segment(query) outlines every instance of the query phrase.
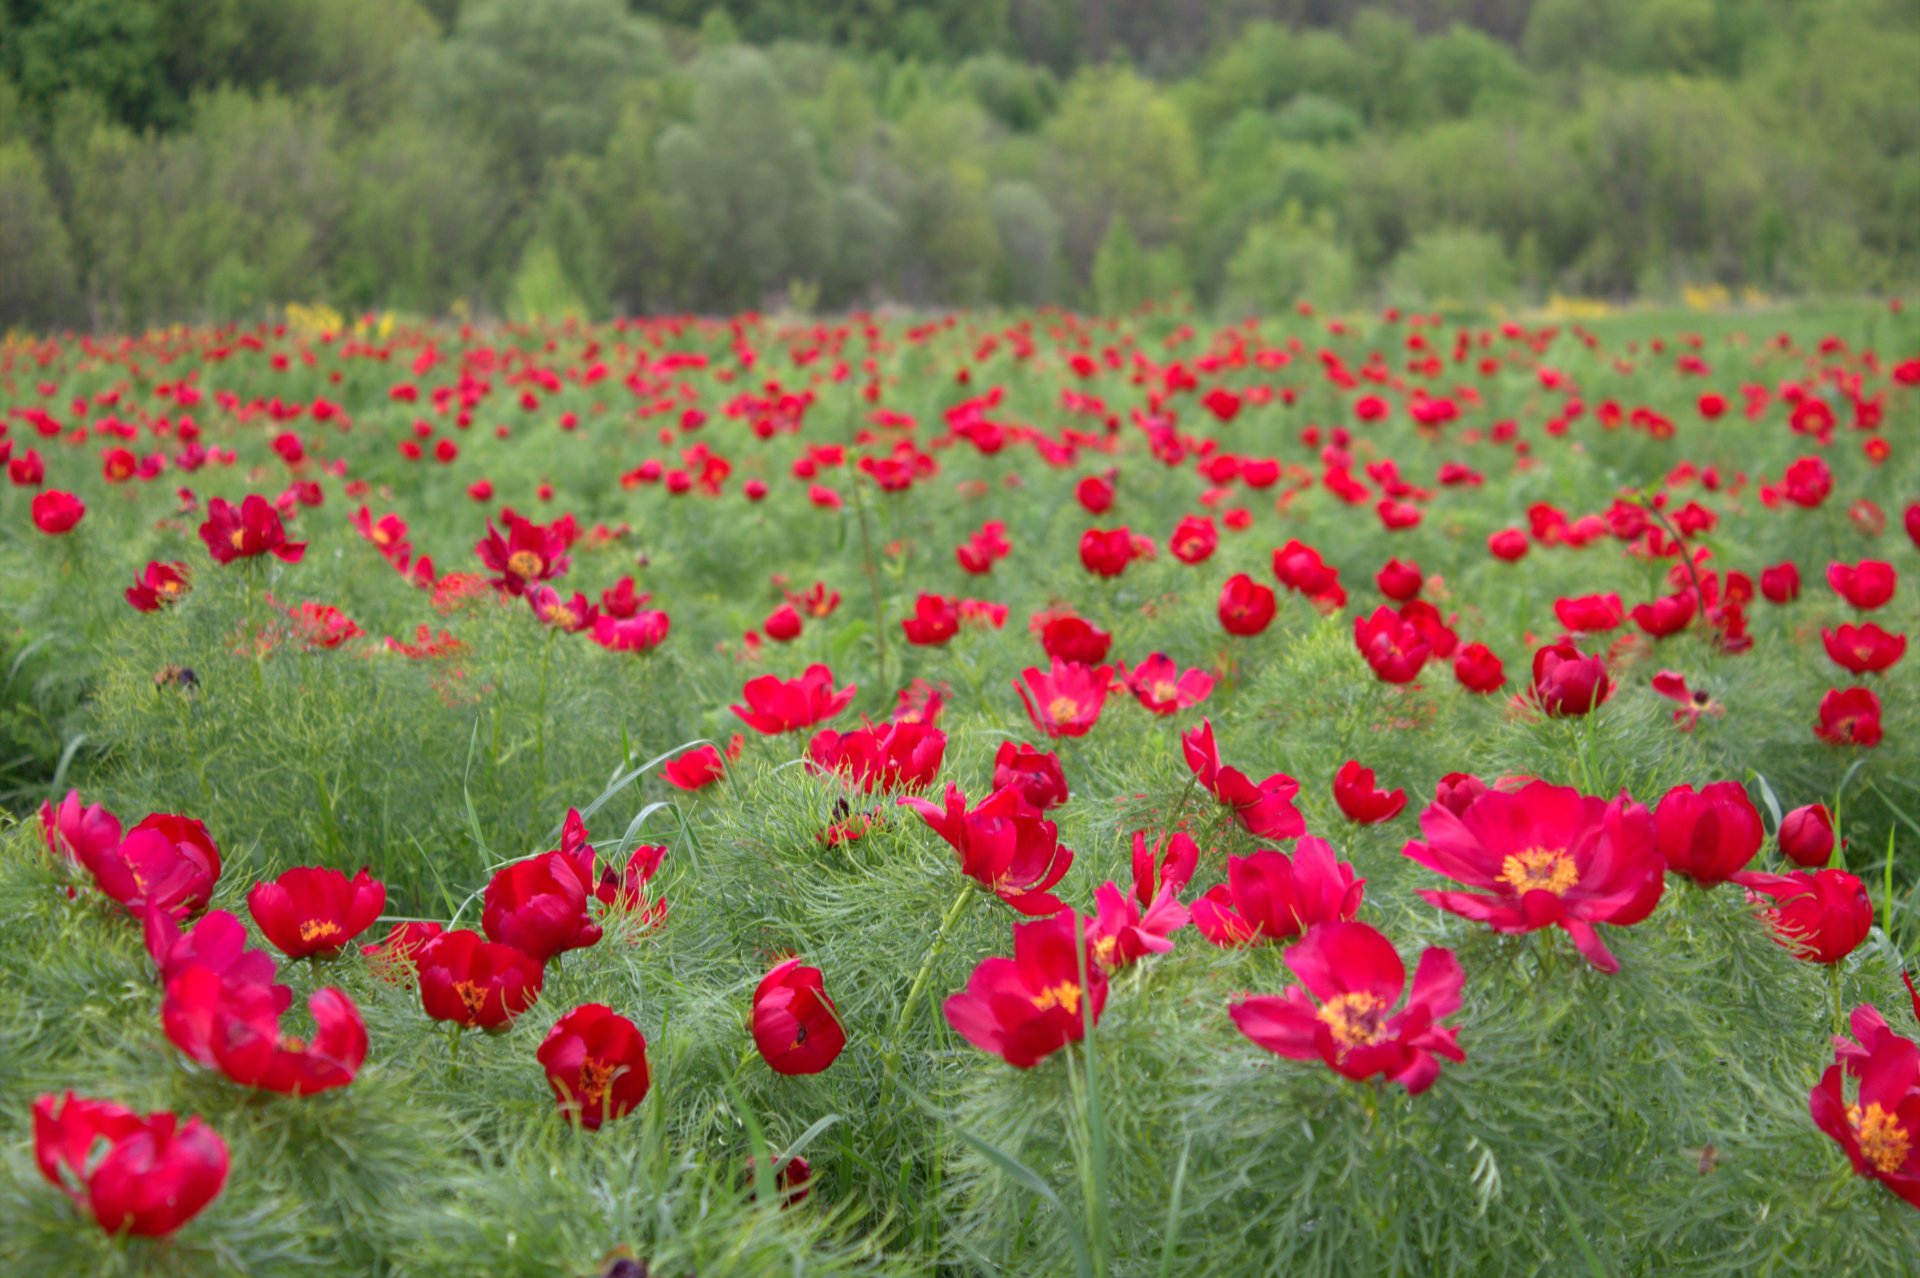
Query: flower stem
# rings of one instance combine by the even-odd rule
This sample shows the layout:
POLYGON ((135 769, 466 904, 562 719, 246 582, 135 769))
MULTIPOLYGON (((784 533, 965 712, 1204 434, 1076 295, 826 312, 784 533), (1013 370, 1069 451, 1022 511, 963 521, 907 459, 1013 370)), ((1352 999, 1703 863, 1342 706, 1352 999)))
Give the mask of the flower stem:
POLYGON ((904 1000, 885 1059, 886 1073, 890 1081, 897 1070, 902 1042, 930 977, 933 966, 944 950, 947 937, 976 891, 971 881, 966 881, 946 912, 904 1000))

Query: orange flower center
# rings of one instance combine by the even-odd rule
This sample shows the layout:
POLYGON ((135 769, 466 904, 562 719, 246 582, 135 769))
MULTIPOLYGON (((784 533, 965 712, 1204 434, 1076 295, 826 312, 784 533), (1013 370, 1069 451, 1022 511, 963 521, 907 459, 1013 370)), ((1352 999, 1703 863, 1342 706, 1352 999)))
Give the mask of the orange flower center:
POLYGON ((1548 892, 1555 896, 1563 896, 1578 880, 1579 870, 1572 857, 1563 849, 1532 847, 1504 858, 1500 879, 1521 894, 1536 890, 1548 892))
POLYGON ((1150 686, 1150 691, 1155 700, 1163 702, 1170 702, 1178 700, 1179 694, 1179 688, 1174 683, 1163 681, 1150 686))
POLYGON ((1079 703, 1073 698, 1060 695, 1047 704, 1047 714, 1050 719, 1056 722, 1074 719, 1079 710, 1079 703))
POLYGON ((474 982, 467 980, 455 982, 454 989, 464 1004, 471 1019, 477 1019, 486 1000, 487 992, 474 982))
POLYGON ((577 623, 577 616, 571 607, 565 606, 557 606, 550 612, 550 620, 553 625, 567 629, 573 628, 577 623))
POLYGON ((1339 995, 1325 1003, 1317 1013, 1318 1019, 1328 1026, 1334 1037, 1344 1049, 1369 1045, 1379 1040, 1384 1031, 1384 1023, 1389 1006, 1385 1000, 1369 992, 1357 991, 1339 995))
POLYGON ((1058 1007, 1063 1008, 1070 1014, 1078 1014, 1081 998, 1081 990, 1077 983, 1070 981, 1063 981, 1055 985, 1042 990, 1040 994, 1032 999, 1034 1004, 1039 1010, 1045 1011, 1058 1007))
POLYGON ((237 550, 243 548, 245 540, 246 533, 244 528, 236 528, 230 535, 230 545, 237 550))
POLYGON ((508 570, 515 575, 524 578, 533 578, 538 576, 544 567, 544 560, 538 553, 527 550, 513 552, 508 558, 507 563, 508 570))
POLYGON ((1898 1121, 1897 1116, 1875 1103, 1865 1107, 1864 1111, 1857 1105, 1847 1107, 1846 1116, 1865 1160, 1882 1174, 1893 1174, 1904 1165, 1912 1148, 1912 1136, 1898 1121))
POLYGON ((596 1058, 588 1057, 581 1064, 579 1081, 582 1104, 593 1106, 600 1104, 610 1088, 614 1073, 614 1067, 596 1058))
POLYGON ((1104 969, 1112 969, 1115 965, 1115 957, 1119 938, 1112 936, 1106 936, 1098 939, 1093 945, 1092 956, 1096 964, 1104 969))
POLYGON ((312 943, 317 940, 329 940, 339 937, 342 933, 342 928, 335 922, 323 920, 309 919, 301 924, 299 931, 302 942, 312 943))
POLYGON ((185 587, 185 583, 177 579, 173 579, 163 582, 159 587, 159 593, 169 596, 181 593, 185 587))

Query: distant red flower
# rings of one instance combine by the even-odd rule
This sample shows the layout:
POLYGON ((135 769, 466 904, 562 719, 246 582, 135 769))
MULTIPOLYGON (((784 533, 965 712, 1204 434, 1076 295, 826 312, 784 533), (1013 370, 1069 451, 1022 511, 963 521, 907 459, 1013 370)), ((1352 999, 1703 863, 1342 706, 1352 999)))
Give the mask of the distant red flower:
POLYGON ((265 938, 289 958, 333 958, 376 921, 386 903, 386 887, 363 868, 350 880, 339 870, 323 867, 297 867, 283 872, 277 879, 257 884, 248 893, 248 909, 265 938))
POLYGON ((1103 475, 1087 475, 1078 482, 1075 490, 1076 500, 1091 514, 1098 516, 1111 507, 1115 498, 1116 488, 1114 480, 1115 472, 1110 471, 1103 475))
POLYGON ((563 1116, 585 1130, 598 1130, 606 1120, 621 1118, 637 1108, 649 1090, 650 1080, 645 1038, 633 1023, 603 1004, 594 1003, 575 1007, 557 1020, 535 1053, 563 1116))
POLYGON ((510 945, 488 942, 478 934, 465 929, 445 932, 426 945, 417 959, 422 1006, 428 1016, 468 1027, 489 1030, 502 1028, 537 1001, 544 976, 542 963, 510 945))
POLYGON ((527 589, 524 596, 536 618, 544 625, 566 633, 579 633, 594 629, 598 619, 598 610, 582 592, 575 592, 571 599, 563 598, 552 586, 534 585, 527 589))
POLYGON ((1800 575, 1796 565, 1789 561, 1762 569, 1760 584, 1762 595, 1772 603, 1783 605, 1798 599, 1801 586, 1800 575))
POLYGON ((1276 597, 1272 590, 1256 582, 1246 574, 1240 573, 1230 578, 1223 586, 1218 605, 1218 616, 1223 629, 1231 635, 1246 637, 1262 633, 1273 620, 1276 610, 1276 597))
POLYGON ((1156 653, 1130 671, 1123 662, 1118 671, 1120 679, 1146 709, 1157 715, 1171 715, 1194 706, 1206 698, 1214 687, 1214 678, 1198 668, 1183 672, 1163 653, 1156 653))
POLYGON ((1300 788, 1294 779, 1283 774, 1273 774, 1257 785, 1239 770, 1221 763, 1210 720, 1205 720, 1182 736, 1183 755, 1199 784, 1232 811, 1234 817, 1250 834, 1275 841, 1293 838, 1305 833, 1305 822, 1291 801, 1300 788))
POLYGON ((1649 602, 1636 605, 1630 612, 1635 625, 1648 635, 1656 639, 1662 639, 1685 630, 1692 621, 1697 610, 1697 595, 1689 590, 1657 598, 1649 602))
POLYGON ((1889 632, 1870 622, 1862 625, 1843 624, 1836 628, 1822 630, 1823 644, 1829 657, 1852 674, 1882 673, 1901 660, 1907 648, 1906 636, 1889 632))
POLYGON ((1765 835, 1760 817, 1740 782, 1713 782, 1697 790, 1687 784, 1671 788, 1656 805, 1654 819, 1655 844, 1671 871, 1683 875, 1706 887, 1726 881, 1747 865, 1758 852, 1765 835))
POLYGON ((1779 875, 1757 872, 1743 872, 1733 880, 1747 889, 1749 902, 1760 903, 1764 899, 1775 902, 1764 911, 1775 932, 1778 943, 1804 960, 1824 964, 1836 963, 1847 956, 1864 940, 1872 925, 1873 911, 1866 889, 1857 877, 1835 867, 1779 875))
POLYGON ((1406 602, 1419 594, 1423 584, 1421 572, 1417 563, 1392 557, 1376 574, 1375 581, 1382 594, 1395 602, 1406 602))
POLYGON ((845 783, 867 794, 924 789, 932 784, 943 761, 946 734, 934 726, 918 723, 887 723, 862 727, 845 733, 826 728, 814 736, 807 751, 810 770, 839 775, 845 783))
POLYGON ((1288 588, 1310 598, 1332 597, 1338 592, 1343 600, 1338 571, 1326 563, 1317 550, 1295 539, 1273 552, 1272 567, 1275 578, 1288 588))
POLYGON ((1516 561, 1525 556, 1529 548, 1527 533, 1517 529, 1505 529, 1490 536, 1487 543, 1489 550, 1496 558, 1510 562, 1516 561))
POLYGON ((1825 501, 1833 486, 1833 477, 1830 469, 1824 461, 1817 457, 1802 457, 1787 465, 1782 478, 1782 495, 1791 503, 1809 509, 1817 507, 1825 501))
POLYGON ((1725 715, 1725 707, 1716 702, 1706 691, 1690 689, 1683 675, 1673 671, 1660 671, 1651 678, 1650 686, 1656 694, 1680 703, 1680 708, 1673 711, 1673 719, 1683 733, 1692 731, 1703 714, 1718 717, 1725 715))
POLYGON ((416 977, 418 957, 427 944, 445 931, 443 925, 430 921, 410 920, 396 923, 381 941, 360 946, 361 952, 372 971, 391 984, 416 977))
POLYGON ((914 616, 900 623, 907 641, 917 646, 935 646, 944 644, 958 633, 960 622, 959 612, 955 600, 938 594, 922 593, 916 599, 914 616))
POLYGON ((996 791, 1013 788, 1034 812, 1043 813, 1066 802, 1070 793, 1057 754, 1011 741, 1003 741, 996 752, 993 787, 996 791))
POLYGON ((1809 1111, 1816 1125, 1845 1151, 1857 1175, 1877 1180, 1909 1204, 1920 1209, 1920 1045, 1889 1030, 1871 1007, 1854 1010, 1855 1032, 1872 1043, 1836 1039, 1836 1059, 1809 1094, 1809 1111), (1879 1033, 1863 1033, 1861 1012, 1873 1012, 1879 1033), (1848 1075, 1859 1079, 1854 1102, 1847 1103, 1845 1082, 1848 1075))
POLYGON ((1564 642, 1541 647, 1535 652, 1533 660, 1533 683, 1529 694, 1534 704, 1551 717, 1578 717, 1590 713, 1611 696, 1613 683, 1603 658, 1581 652, 1573 643, 1564 642))
POLYGON ((1091 668, 1054 657, 1049 671, 1028 667, 1012 685, 1020 696, 1035 727, 1050 737, 1076 737, 1084 735, 1098 722, 1112 679, 1112 669, 1104 665, 1091 668))
POLYGON ((1387 607, 1381 605, 1368 617, 1356 617, 1354 623, 1355 643, 1363 658, 1381 681, 1394 684, 1410 683, 1416 678, 1432 650, 1431 643, 1418 627, 1387 607))
POLYGON ((1438 1057, 1458 1063, 1466 1059, 1455 1030, 1438 1024, 1458 1010, 1465 975, 1452 951, 1433 947, 1422 952, 1404 1008, 1394 1011, 1406 989, 1405 968, 1394 946, 1374 928, 1351 921, 1318 925, 1286 952, 1285 961, 1302 983, 1280 996, 1251 996, 1230 1006, 1236 1026, 1253 1042, 1289 1060, 1319 1060, 1344 1077, 1361 1080, 1381 1075, 1418 1096, 1439 1077, 1438 1057))
POLYGON ((629 916, 647 930, 658 926, 666 919, 669 907, 664 897, 649 900, 647 888, 663 862, 668 849, 661 845, 638 844, 632 849, 623 868, 611 863, 604 863, 592 895, 610 910, 629 916))
POLYGON ((1570 631, 1590 633, 1604 632, 1617 628, 1623 621, 1623 605, 1618 593, 1556 599, 1553 609, 1560 623, 1570 631))
POLYGON ((1603 972, 1617 972, 1619 964, 1593 928, 1597 922, 1627 927, 1644 919, 1659 901, 1664 887, 1665 864, 1654 846, 1651 814, 1624 795, 1610 802, 1536 780, 1513 792, 1487 790, 1457 813, 1436 802, 1420 815, 1425 842, 1411 841, 1402 850, 1410 859, 1475 891, 1421 890, 1419 895, 1436 906, 1506 933, 1527 932, 1550 926, 1563 927, 1587 961, 1603 972))
POLYGON ((200 525, 199 534, 215 563, 226 564, 238 559, 270 554, 286 563, 298 563, 304 555, 307 543, 288 542, 279 513, 271 502, 256 494, 248 494, 238 508, 220 498, 213 498, 208 504, 206 521, 200 525))
POLYGON ((1088 963, 1076 935, 1076 917, 1068 913, 1043 921, 1014 926, 1014 957, 989 957, 976 966, 965 990, 946 999, 943 1010, 950 1026, 976 1048, 997 1055, 1017 1068, 1030 1068, 1069 1043, 1083 1040, 1089 1018, 1097 1024, 1109 993, 1106 976, 1097 964, 1088 963), (1084 984, 1080 975, 1083 964, 1087 969, 1084 984))
POLYGON ((61 1096, 41 1096, 33 1105, 34 1153, 39 1172, 108 1234, 154 1237, 170 1234, 195 1217, 222 1191, 230 1167, 225 1142, 196 1116, 183 1123, 172 1113, 158 1112, 142 1116, 116 1103, 83 1098, 70 1091, 61 1096))
POLYGON ((1210 517, 1189 515, 1183 517, 1169 538, 1169 549, 1174 558, 1184 564, 1194 565, 1204 562, 1214 554, 1218 544, 1218 531, 1210 517))
POLYGON ((791 958, 771 968, 755 990, 750 1025, 757 1050, 775 1072, 784 1075, 812 1075, 823 1071, 835 1061, 846 1044, 846 1035, 833 1002, 825 993, 821 970, 802 965, 801 959, 791 958))
POLYGON ((524 595, 529 585, 564 575, 570 566, 569 543, 560 526, 537 524, 509 510, 502 515, 507 530, 504 538, 490 519, 486 522, 487 534, 475 546, 476 555, 495 574, 490 583, 497 589, 514 596, 524 595))
POLYGON ((1851 606, 1861 610, 1876 610, 1893 598, 1897 585, 1897 574, 1891 564, 1881 561, 1863 560, 1856 564, 1830 563, 1827 569, 1827 579, 1831 588, 1851 606))
POLYGON ((596 645, 613 652, 647 652, 659 646, 666 638, 670 629, 670 617, 665 611, 641 610, 630 617, 622 618, 604 613, 593 619, 591 638, 596 645))
POLYGON ((1142 909, 1151 908, 1164 888, 1178 894, 1187 887, 1198 867, 1199 851, 1193 839, 1182 831, 1162 836, 1149 845, 1145 831, 1134 831, 1132 842, 1133 899, 1142 909))
POLYGON ((1482 643, 1475 642, 1461 647, 1454 657, 1453 669, 1457 681, 1470 692, 1483 695, 1498 691, 1506 682, 1504 665, 1498 655, 1482 643))
POLYGON ((1831 689, 1824 695, 1819 707, 1819 718, 1814 730, 1818 738, 1832 745, 1878 746, 1882 739, 1881 704, 1877 694, 1865 687, 1851 687, 1843 690, 1831 689))
POLYGON ((1782 817, 1777 834, 1779 851, 1790 860, 1803 867, 1813 869, 1825 867, 1831 860, 1836 841, 1836 834, 1831 814, 1823 803, 1816 803, 1791 810, 1782 817))
POLYGON ((747 682, 741 694, 747 706, 735 705, 731 707, 734 714, 755 731, 769 735, 800 730, 836 716, 850 704, 857 690, 855 684, 836 690, 833 686, 834 677, 827 665, 814 664, 795 680, 784 680, 772 675, 761 676, 747 682))
POLYGON ((336 607, 311 601, 306 601, 287 610, 295 638, 308 650, 336 650, 350 640, 364 635, 364 631, 336 607))
POLYGON ((802 633, 802 622, 799 614, 791 604, 785 604, 776 609, 762 624, 762 629, 767 638, 775 642, 786 643, 796 639, 802 633))
POLYGON ((725 754, 714 745, 705 744, 686 751, 661 766, 662 778, 672 787, 686 791, 699 790, 719 781, 725 773, 725 763, 739 757, 743 744, 740 734, 735 733, 725 754))
POLYGON ((150 561, 132 586, 124 592, 129 605, 138 611, 148 613, 155 612, 184 596, 190 588, 190 578, 186 565, 179 562, 150 561))
POLYGON ((1088 529, 1082 536, 1079 551, 1083 566, 1090 572, 1103 577, 1116 577, 1122 574, 1135 557, 1134 539, 1130 530, 1124 527, 1111 530, 1088 529))
POLYGON ((80 523, 86 512, 85 504, 71 493, 49 489, 37 493, 31 500, 31 518, 36 528, 44 534, 56 536, 67 533, 80 523))
POLYGON ((1403 789, 1384 791, 1377 788, 1374 770, 1364 767, 1355 760, 1348 760, 1337 772, 1331 785, 1334 798, 1342 813, 1351 821, 1361 824, 1375 824, 1390 820, 1404 809, 1408 797, 1403 789))
POLYGON ((961 872, 994 893, 1015 910, 1029 916, 1053 915, 1067 907, 1049 890, 1060 881, 1072 864, 1073 851, 1058 842, 1056 827, 1025 802, 1015 788, 1000 789, 969 811, 965 793, 949 782, 942 806, 914 796, 902 797, 897 803, 912 808, 959 855, 961 872))
POLYGON ((1363 900, 1365 879, 1356 878, 1352 864, 1340 862, 1328 842, 1310 836, 1299 839, 1293 858, 1273 849, 1259 849, 1248 855, 1228 858, 1228 882, 1214 886, 1193 903, 1192 913, 1195 926, 1210 943, 1223 947, 1282 942, 1298 937, 1317 923, 1352 920, 1363 900))
POLYGON ((1043 649, 1051 659, 1087 666, 1097 666, 1106 660, 1112 645, 1112 635, 1080 617, 1070 614, 1049 616, 1040 628, 1039 636, 1043 649))

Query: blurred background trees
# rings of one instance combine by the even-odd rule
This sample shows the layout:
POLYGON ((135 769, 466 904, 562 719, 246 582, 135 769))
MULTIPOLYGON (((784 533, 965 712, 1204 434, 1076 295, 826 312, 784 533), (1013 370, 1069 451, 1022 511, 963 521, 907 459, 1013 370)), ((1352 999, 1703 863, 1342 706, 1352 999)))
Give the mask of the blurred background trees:
POLYGON ((1920 8, 1904 0, 710 0, 0 0, 0 324, 100 326, 250 317, 284 300, 517 315, 758 307, 797 297, 829 306, 1047 303, 1111 309, 1182 291, 1206 306, 1263 310, 1299 301, 1482 305, 1549 293, 1666 294, 1693 283, 1799 292, 1886 289, 1920 278, 1920 8))

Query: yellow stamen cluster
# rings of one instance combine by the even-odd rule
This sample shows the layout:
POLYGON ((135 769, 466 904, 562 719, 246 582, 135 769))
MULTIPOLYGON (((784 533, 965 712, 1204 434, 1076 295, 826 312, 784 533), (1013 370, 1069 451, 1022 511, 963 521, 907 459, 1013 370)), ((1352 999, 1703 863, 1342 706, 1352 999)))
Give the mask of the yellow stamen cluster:
POLYGON ((1575 885, 1579 876, 1578 866, 1565 850, 1533 847, 1504 858, 1500 879, 1519 893, 1537 890, 1548 892, 1555 896, 1562 896, 1575 885))
POLYGON ((1357 991, 1338 995, 1321 1007, 1317 1014, 1318 1018, 1329 1027, 1336 1041, 1344 1048, 1371 1045, 1382 1036, 1389 1004, 1371 992, 1357 991))
POLYGON ((1896 1115, 1874 1102, 1863 1109, 1857 1105, 1847 1107, 1846 1115, 1865 1160, 1883 1174, 1892 1174, 1903 1167, 1912 1148, 1912 1136, 1899 1122, 1896 1115))
POLYGON ((1070 1014, 1078 1014, 1082 992, 1076 982, 1063 981, 1045 989, 1033 1000, 1035 1006, 1043 1011, 1059 1007, 1063 1008, 1070 1014))

